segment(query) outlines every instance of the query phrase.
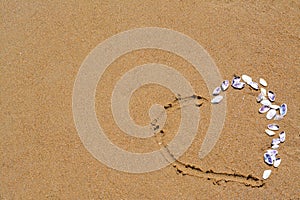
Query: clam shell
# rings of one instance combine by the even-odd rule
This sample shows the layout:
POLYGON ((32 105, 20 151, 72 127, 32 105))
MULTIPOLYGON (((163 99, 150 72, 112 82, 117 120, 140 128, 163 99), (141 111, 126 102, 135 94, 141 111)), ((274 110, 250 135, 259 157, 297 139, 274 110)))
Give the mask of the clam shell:
POLYGON ((282 131, 279 135, 279 139, 282 144, 286 139, 286 135, 285 131, 282 131))
POLYGON ((277 153, 278 155, 278 150, 270 149, 271 150, 267 150, 266 153, 270 154, 272 158, 274 158, 275 160, 277 153))
POLYGON ((221 87, 216 87, 213 92, 213 95, 219 95, 221 91, 221 87))
POLYGON ((265 180, 269 178, 271 174, 272 171, 270 170, 265 170, 263 173, 262 179, 263 178, 265 180))
POLYGON ((229 81, 228 80, 224 80, 221 85, 222 90, 224 91, 228 89, 229 85, 229 81))
POLYGON ((279 147, 279 145, 277 144, 275 144, 270 147, 273 149, 278 149, 279 147))
POLYGON ((274 118, 274 120, 279 120, 283 119, 283 116, 281 115, 276 115, 274 118))
POLYGON ((267 112, 266 117, 268 120, 269 120, 273 118, 276 114, 276 110, 275 109, 271 109, 267 112))
MULTIPOLYGON (((276 159, 276 155, 278 154, 274 155, 271 155, 271 159, 272 157, 273 163, 276 159)), ((271 150, 279 152, 277 151, 279 150, 274 149, 271 150)))
POLYGON ((274 138, 272 141, 271 145, 279 145, 281 143, 279 138, 274 138))
POLYGON ((274 160, 270 154, 266 153, 264 155, 264 159, 265 163, 269 165, 273 165, 273 162, 274 160))
POLYGON ((270 109, 268 106, 263 105, 259 110, 259 113, 262 113, 260 114, 268 112, 270 109))
POLYGON ((258 83, 254 82, 251 81, 249 84, 253 89, 258 90, 259 88, 259 87, 258 83))
POLYGON ((270 136, 272 136, 276 134, 274 131, 267 129, 265 129, 265 133, 270 136))
POLYGON ((270 100, 265 99, 260 102, 262 105, 269 106, 273 104, 269 101, 270 100))
POLYGON ((265 87, 267 86, 267 83, 265 79, 261 78, 260 77, 259 82, 260 84, 265 87))
POLYGON ((279 125, 275 124, 268 124, 267 128, 268 126, 268 129, 275 131, 279 130, 279 125))
POLYGON ((273 105, 273 104, 269 106, 271 108, 277 110, 281 107, 277 105, 273 105))
POLYGON ((214 97, 211 101, 212 104, 217 104, 221 102, 223 98, 223 96, 218 96, 214 97))
POLYGON ((278 150, 276 149, 270 149, 265 152, 270 155, 273 162, 275 161, 273 160, 275 160, 278 153, 278 150))
POLYGON ((256 99, 258 103, 262 101, 264 98, 263 94, 261 92, 257 97, 256 99))
POLYGON ((271 91, 268 91, 268 94, 267 94, 270 101, 273 102, 275 101, 275 97, 276 97, 275 93, 271 91))
POLYGON ((243 89, 245 85, 246 84, 242 82, 239 82, 232 84, 232 87, 236 89, 243 89))
POLYGON ((280 113, 281 116, 285 116, 287 113, 287 104, 283 103, 280 107, 279 109, 280 113))
POLYGON ((250 84, 251 81, 252 83, 252 78, 250 76, 246 75, 242 75, 242 80, 248 84, 250 84))
POLYGON ((260 88, 261 92, 263 95, 263 96, 267 96, 267 92, 265 88, 260 88))
POLYGON ((273 165, 275 168, 279 167, 280 163, 281 163, 281 159, 280 158, 276 158, 273 164, 273 165))
POLYGON ((241 78, 237 76, 235 76, 232 80, 232 85, 236 83, 240 82, 241 78))

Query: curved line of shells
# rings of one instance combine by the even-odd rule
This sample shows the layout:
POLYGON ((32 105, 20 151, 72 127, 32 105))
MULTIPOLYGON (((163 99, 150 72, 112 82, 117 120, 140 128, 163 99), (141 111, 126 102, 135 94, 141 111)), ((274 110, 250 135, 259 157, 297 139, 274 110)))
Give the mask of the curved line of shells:
MULTIPOLYGON (((221 102, 224 97, 219 94, 223 91, 226 91, 231 84, 231 87, 238 90, 242 90, 246 85, 253 89, 260 92, 256 99, 257 103, 262 104, 258 111, 261 115, 266 113, 266 118, 269 120, 282 120, 287 113, 287 105, 284 103, 280 105, 276 105, 275 102, 276 94, 272 91, 267 91, 266 88, 268 84, 263 78, 259 78, 259 84, 253 81, 251 77, 247 75, 242 75, 241 77, 237 76, 234 76, 230 84, 229 80, 224 80, 221 85, 215 88, 213 92, 214 97, 211 101, 212 104, 217 104, 221 102), (261 87, 258 87, 260 83, 261 87)), ((278 156, 278 152, 279 144, 284 142, 286 138, 286 134, 285 131, 281 131, 277 138, 273 138, 271 144, 271 148, 267 150, 264 154, 264 160, 267 165, 272 166, 276 168, 280 166, 281 160, 278 156)), ((272 137, 276 135, 276 133, 279 129, 279 125, 275 123, 272 123, 267 125, 265 132, 268 136, 272 137)), ((262 179, 267 179, 271 174, 272 170, 268 169, 263 172, 262 179)))

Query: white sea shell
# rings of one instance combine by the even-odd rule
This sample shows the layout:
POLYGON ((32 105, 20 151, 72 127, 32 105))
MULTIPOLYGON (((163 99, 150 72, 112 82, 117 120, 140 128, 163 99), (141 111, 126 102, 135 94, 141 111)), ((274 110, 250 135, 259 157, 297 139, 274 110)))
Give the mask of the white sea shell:
POLYGON ((279 125, 275 124, 268 124, 267 128, 268 126, 268 130, 269 129, 274 131, 279 130, 279 125))
POLYGON ((221 87, 223 91, 227 90, 227 89, 229 86, 229 81, 228 80, 224 80, 221 85, 221 87))
POLYGON ((273 118, 276 114, 276 110, 275 109, 271 109, 267 112, 266 117, 268 120, 269 120, 273 118))
POLYGON ((276 168, 279 167, 280 163, 281 163, 281 159, 280 158, 276 158, 275 162, 274 160, 273 166, 276 168))
POLYGON ((279 109, 280 113, 281 116, 285 116, 287 113, 287 106, 284 102, 280 107, 279 109))
MULTIPOLYGON (((271 155, 271 157, 273 161, 273 163, 276 159, 276 155, 271 155)), ((279 151, 275 149, 271 149, 273 150, 278 152, 279 151)))
POLYGON ((277 153, 278 155, 278 150, 276 149, 269 149, 264 155, 265 162, 270 165, 274 164, 273 163, 276 159, 277 153), (267 154, 269 155, 266 155, 267 154))
POLYGON ((275 144, 270 147, 273 149, 278 149, 279 147, 279 145, 277 144, 275 144))
POLYGON ((273 165, 273 162, 276 157, 274 156, 275 157, 272 156, 268 153, 264 153, 264 159, 265 163, 269 165, 273 165))
POLYGON ((270 170, 265 170, 263 173, 263 177, 262 177, 264 180, 269 178, 271 174, 272 171, 270 170))
POLYGON ((221 91, 221 87, 216 87, 213 92, 213 95, 219 95, 221 91))
POLYGON ((265 129, 265 133, 269 135, 270 136, 272 136, 276 134, 274 131, 267 129, 265 129))
POLYGON ((279 145, 281 142, 279 138, 274 138, 272 141, 271 145, 279 145))
POLYGON ((258 103, 262 101, 264 98, 262 97, 264 97, 262 93, 260 93, 257 97, 256 99, 258 103))
POLYGON ((237 83, 240 82, 241 78, 237 76, 235 76, 232 80, 232 85, 237 83))
POLYGON ((265 99, 266 100, 262 100, 260 103, 263 105, 268 106, 272 105, 272 104, 269 100, 265 99))
POLYGON ((270 101, 273 102, 275 101, 275 97, 276 97, 275 93, 271 91, 268 91, 268 94, 267 94, 270 101))
POLYGON ((248 84, 254 89, 257 90, 259 89, 259 87, 258 83, 252 81, 248 84))
POLYGON ((261 78, 260 77, 259 82, 260 84, 265 87, 267 86, 267 83, 265 79, 261 78))
POLYGON ((248 84, 250 84, 251 81, 252 83, 252 78, 250 76, 246 75, 242 75, 242 80, 248 84))
POLYGON ((259 110, 259 113, 262 113, 260 114, 268 112, 270 109, 268 106, 263 105, 259 110))
POLYGON ((211 101, 212 104, 217 104, 221 102, 223 98, 223 96, 218 96, 214 97, 211 101))
POLYGON ((239 82, 232 84, 232 87, 236 89, 243 89, 245 85, 246 84, 242 82, 239 82))
POLYGON ((276 115, 274 118, 274 120, 282 120, 283 118, 283 116, 281 115, 276 115))
POLYGON ((263 96, 267 96, 267 92, 265 88, 260 88, 261 92, 263 95, 263 96))
POLYGON ((273 104, 269 106, 271 108, 277 110, 281 107, 277 105, 273 105, 273 104))
POLYGON ((272 158, 275 159, 277 154, 278 154, 278 150, 270 149, 265 152, 268 153, 270 155, 271 155, 272 158))
POLYGON ((280 142, 282 142, 283 143, 286 139, 286 135, 285 131, 283 131, 279 134, 279 138, 280 142))

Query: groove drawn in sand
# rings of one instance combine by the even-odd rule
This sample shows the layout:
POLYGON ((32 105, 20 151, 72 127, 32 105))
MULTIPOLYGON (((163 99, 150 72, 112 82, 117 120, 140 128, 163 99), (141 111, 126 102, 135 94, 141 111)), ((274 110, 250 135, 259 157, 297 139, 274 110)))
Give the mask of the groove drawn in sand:
MULTIPOLYGON (((99 123, 95 111, 95 95, 97 83, 101 78, 107 68, 117 59, 123 55, 137 50, 156 49, 172 53, 184 59, 191 64, 203 79, 209 91, 222 80, 221 75, 213 60, 208 53, 197 41, 182 33, 173 30, 157 27, 145 27, 128 30, 114 35, 100 43, 97 47, 93 49, 83 62, 76 78, 74 85, 72 100, 72 110, 76 129, 83 144, 90 154, 102 163, 109 167, 120 171, 132 173, 144 173, 159 170, 171 164, 162 156, 162 149, 146 153, 136 153, 127 151, 112 143, 99 123)), ((128 106, 133 92, 145 84, 158 84, 167 88, 174 94, 180 94, 183 96, 190 96, 195 93, 190 81, 178 71, 172 67, 157 63, 148 63, 134 68, 125 73, 114 86, 114 90, 112 91, 111 108, 114 120, 120 130, 128 135, 139 138, 144 138, 153 137, 153 129, 156 133, 162 127, 166 116, 165 113, 160 116, 159 127, 155 120, 151 126, 141 126, 135 123, 130 116, 128 106)), ((168 149, 172 152, 174 157, 178 158, 188 149, 197 133, 200 118, 199 111, 195 105, 187 105, 181 108, 181 122, 176 135, 168 144, 168 149)), ((221 105, 216 107, 212 107, 211 112, 212 116, 204 139, 199 152, 200 159, 209 154, 215 145, 220 135, 225 121, 226 113, 226 97, 221 105)), ((165 111, 164 106, 155 104, 150 110, 151 120, 158 116, 158 112, 165 111)), ((201 104, 196 105, 200 108, 201 104)))
MULTIPOLYGON (((172 103, 169 103, 164 106, 163 106, 165 110, 168 110, 173 108, 174 110, 178 110, 185 107, 185 106, 193 104, 194 105, 197 107, 201 107, 203 104, 203 102, 191 102, 191 100, 203 100, 208 101, 207 99, 198 95, 194 95, 182 98, 180 94, 177 94, 176 98, 175 99, 172 103)), ((161 112, 157 117, 150 122, 150 126, 152 127, 152 130, 156 132, 161 126, 158 122, 162 117, 164 113, 161 112)))
MULTIPOLYGON (((168 148, 168 145, 164 143, 163 138, 166 132, 162 129, 154 135, 158 144, 161 148, 165 150, 163 155, 166 161, 170 162, 175 169, 176 173, 180 174, 184 176, 186 175, 199 178, 204 178, 208 180, 212 180, 214 184, 220 185, 222 181, 223 182, 235 182, 240 183, 246 186, 254 187, 256 188, 263 187, 265 183, 260 179, 250 174, 249 175, 245 175, 237 173, 217 172, 210 169, 205 170, 198 166, 180 161, 174 157, 168 148)), ((198 107, 202 107, 203 103, 208 102, 207 98, 198 95, 194 95, 182 98, 179 94, 172 103, 169 103, 164 106, 165 110, 172 112, 176 110, 180 109, 188 104, 188 105, 193 104, 198 107), (196 102, 190 100, 195 100, 199 102, 196 102)), ((156 132, 159 126, 159 125, 154 122, 157 122, 160 116, 159 116, 151 122, 151 127, 152 125, 154 131, 156 132)))

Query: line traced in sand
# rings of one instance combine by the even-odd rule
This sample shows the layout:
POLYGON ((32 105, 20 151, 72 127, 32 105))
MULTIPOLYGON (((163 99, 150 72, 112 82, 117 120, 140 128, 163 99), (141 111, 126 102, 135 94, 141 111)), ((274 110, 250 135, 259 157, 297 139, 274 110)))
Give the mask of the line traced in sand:
MULTIPOLYGON (((161 135, 165 133, 162 129, 157 132, 160 126, 156 124, 160 116, 160 115, 150 123, 153 129, 156 133, 154 134, 156 137, 158 145, 165 150, 164 152, 164 156, 167 161, 171 163, 176 170, 177 174, 186 175, 195 177, 200 178, 204 178, 214 181, 214 184, 218 184, 223 181, 224 182, 235 182, 243 184, 243 185, 257 188, 262 187, 265 185, 264 181, 252 175, 243 175, 238 173, 216 172, 212 170, 205 170, 201 169, 201 167, 191 164, 180 161, 173 156, 168 147, 163 141, 161 135), (157 137, 160 135, 161 137, 157 137)), ((172 103, 169 103, 164 106, 165 110, 172 111, 176 110, 181 109, 180 105, 185 107, 184 103, 190 104, 192 100, 197 100, 201 103, 194 103, 194 105, 200 108, 204 104, 202 103, 208 102, 207 98, 198 95, 194 95, 187 97, 181 98, 179 94, 172 103)))

